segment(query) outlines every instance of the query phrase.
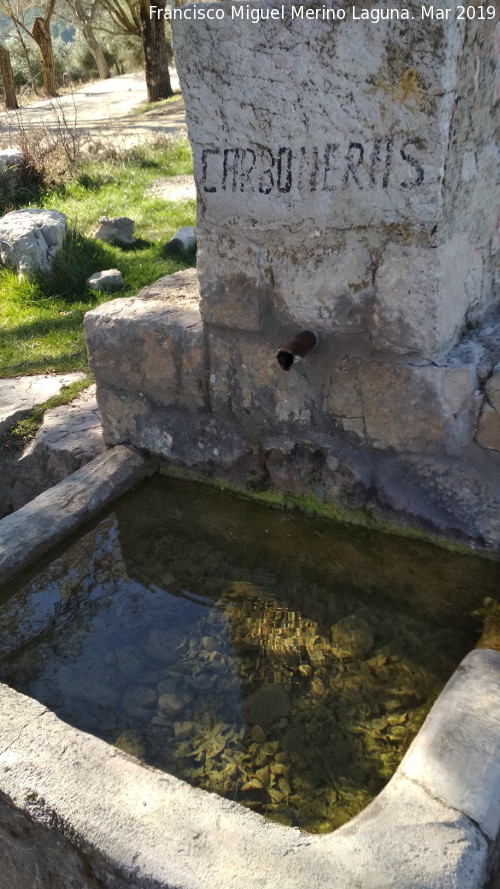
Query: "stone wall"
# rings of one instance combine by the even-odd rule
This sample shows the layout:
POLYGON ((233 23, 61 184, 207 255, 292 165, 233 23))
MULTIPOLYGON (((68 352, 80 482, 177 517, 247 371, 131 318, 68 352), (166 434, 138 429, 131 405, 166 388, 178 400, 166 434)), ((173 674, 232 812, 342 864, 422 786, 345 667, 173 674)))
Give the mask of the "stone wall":
MULTIPOLYGON (((179 20, 174 31, 177 62, 184 95, 198 191, 198 264, 204 321, 245 330, 259 330, 269 311, 277 324, 311 326, 323 333, 368 338, 373 346, 401 354, 416 354, 427 360, 439 358, 456 342, 468 313, 493 301, 492 258, 498 202, 490 192, 496 185, 493 105, 495 100, 493 24, 421 19, 421 3, 407 4, 413 20, 378 23, 354 20, 349 6, 344 21, 292 18, 292 8, 269 2, 258 5, 263 14, 278 11, 281 17, 256 23, 232 17, 233 6, 215 23, 179 20)), ((339 3, 323 5, 323 14, 339 12, 339 3)))
POLYGON ((184 97, 197 186, 198 271, 162 280, 133 300, 104 306, 87 316, 87 336, 107 441, 129 441, 179 464, 247 484, 309 495, 351 509, 356 506, 404 525, 415 524, 492 547, 500 543, 500 407, 500 336, 497 216, 500 192, 495 174, 495 126, 500 90, 496 73, 499 23, 459 20, 436 2, 433 19, 423 17, 421 3, 406 4, 408 17, 378 22, 357 19, 351 5, 340 3, 284 5, 273 2, 190 6, 174 24, 174 49, 184 97), (276 349, 305 327, 318 333, 319 346, 287 374, 276 362, 276 349))

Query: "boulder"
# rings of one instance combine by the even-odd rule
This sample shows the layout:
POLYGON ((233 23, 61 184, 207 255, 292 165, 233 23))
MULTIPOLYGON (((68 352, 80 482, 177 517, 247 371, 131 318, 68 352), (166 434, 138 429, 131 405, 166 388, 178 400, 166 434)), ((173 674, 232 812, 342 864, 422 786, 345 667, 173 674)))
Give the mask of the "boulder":
POLYGON ((93 291, 113 292, 122 288, 125 283, 122 275, 120 271, 116 269, 109 269, 94 273, 86 280, 86 287, 93 291))
POLYGON ((366 656, 371 650, 373 646, 374 638, 373 630, 364 619, 355 615, 350 615, 343 618, 331 627, 332 648, 336 657, 340 659, 361 658, 366 656))
POLYGON ((171 239, 163 246, 163 251, 168 252, 171 250, 177 250, 185 253, 195 247, 196 243, 196 239, 195 228, 192 226, 185 226, 178 229, 171 239))
POLYGON ((28 275, 37 269, 44 272, 50 271, 55 256, 61 248, 66 234, 66 216, 58 211, 35 208, 27 208, 6 213, 0 220, 0 257, 2 263, 18 270, 20 276, 28 275))
POLYGON ((135 224, 132 219, 125 217, 108 217, 104 216, 99 218, 97 227, 91 233, 91 237, 120 247, 130 247, 135 245, 136 241, 134 234, 135 224))
POLYGON ((286 688, 282 685, 275 683, 269 683, 263 685, 243 701, 241 709, 245 721, 250 725, 268 725, 290 714, 291 707, 289 694, 286 688))

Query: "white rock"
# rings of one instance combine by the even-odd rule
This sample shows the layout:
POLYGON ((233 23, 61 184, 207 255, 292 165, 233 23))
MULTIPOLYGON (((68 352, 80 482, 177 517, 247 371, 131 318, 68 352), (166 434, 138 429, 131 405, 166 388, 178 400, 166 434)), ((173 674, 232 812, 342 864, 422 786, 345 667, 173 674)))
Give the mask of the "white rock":
POLYGON ((19 149, 13 148, 0 149, 0 172, 3 173, 12 169, 21 167, 25 161, 23 153, 19 149))
POLYGON ((18 148, 8 148, 0 150, 0 174, 2 187, 7 189, 20 181, 23 168, 25 164, 25 159, 23 154, 18 148))
POLYGON ((135 245, 136 241, 133 233, 136 225, 132 219, 125 217, 108 217, 104 216, 99 218, 98 225, 91 233, 91 237, 121 247, 129 247, 135 245))
POLYGON ((122 275, 120 271, 116 269, 108 269, 92 274, 86 281, 87 288, 93 291, 97 291, 110 292, 121 289, 125 283, 122 275))
POLYGON ((27 208, 6 213, 0 220, 0 256, 2 263, 18 270, 20 275, 29 275, 33 270, 47 271, 51 269, 54 257, 63 245, 66 232, 66 216, 58 211, 35 208, 27 208))
POLYGON ((164 249, 167 250, 171 248, 179 249, 186 252, 195 246, 196 240, 195 228, 192 226, 185 226, 180 228, 179 228, 169 241, 164 245, 164 249))

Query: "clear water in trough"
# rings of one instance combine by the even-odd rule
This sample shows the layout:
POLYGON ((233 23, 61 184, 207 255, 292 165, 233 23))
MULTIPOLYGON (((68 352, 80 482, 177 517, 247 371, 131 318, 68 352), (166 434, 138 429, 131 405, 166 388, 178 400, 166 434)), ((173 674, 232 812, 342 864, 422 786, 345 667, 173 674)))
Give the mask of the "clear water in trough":
POLYGON ((482 620, 472 614, 486 597, 498 596, 500 569, 496 562, 472 555, 453 555, 435 546, 261 505, 201 484, 157 477, 146 481, 119 501, 99 521, 0 594, 0 679, 43 702, 69 723, 101 737, 146 762, 198 786, 236 800, 276 820, 316 832, 334 829, 362 809, 381 789, 395 769, 440 690, 466 652, 476 644, 482 620))

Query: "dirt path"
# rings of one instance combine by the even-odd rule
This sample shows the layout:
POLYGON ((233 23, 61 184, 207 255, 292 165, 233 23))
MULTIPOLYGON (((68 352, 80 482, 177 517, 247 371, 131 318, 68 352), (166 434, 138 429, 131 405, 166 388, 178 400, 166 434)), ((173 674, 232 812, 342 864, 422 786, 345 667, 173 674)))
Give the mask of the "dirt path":
MULTIPOLYGON (((55 130, 64 126, 64 120, 69 128, 102 139, 118 139, 127 145, 161 134, 186 135, 184 105, 181 98, 157 109, 140 114, 132 113, 134 109, 147 101, 144 74, 134 73, 88 84, 78 91, 64 95, 59 98, 30 104, 16 111, 4 111, 0 113, 0 141, 4 147, 16 143, 15 137, 20 127, 30 132, 41 128, 55 130)), ((171 69, 171 79, 174 90, 180 89, 175 69, 171 69)))

